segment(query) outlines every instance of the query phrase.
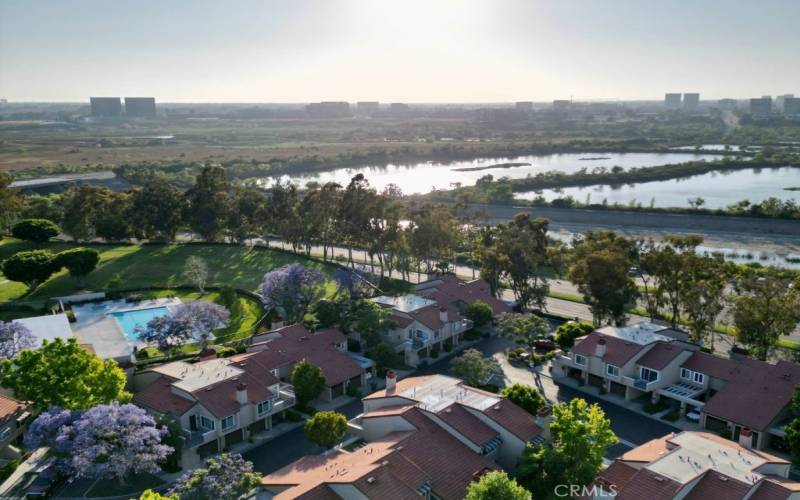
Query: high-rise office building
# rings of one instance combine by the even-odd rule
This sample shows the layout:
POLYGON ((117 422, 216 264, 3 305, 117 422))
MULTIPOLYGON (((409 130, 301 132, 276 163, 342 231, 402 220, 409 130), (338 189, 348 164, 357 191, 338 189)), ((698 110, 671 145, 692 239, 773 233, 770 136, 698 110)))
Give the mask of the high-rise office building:
POLYGON ((569 100, 565 100, 561 99, 563 100, 554 100, 553 103, 553 109, 556 111, 566 111, 570 106, 571 102, 569 100))
POLYGON ((352 116, 349 103, 344 101, 324 101, 326 102, 312 103, 307 105, 306 110, 309 115, 316 118, 343 118, 352 116))
POLYGON ((770 96, 766 96, 759 98, 750 98, 750 112, 753 117, 759 119, 769 118, 772 110, 772 100, 770 96))
POLYGON ((700 93, 683 93, 683 108, 687 110, 694 110, 699 107, 700 93))
POLYGON ((156 116, 156 107, 155 98, 151 97, 125 97, 125 112, 128 117, 155 118, 156 116))
POLYGON ((785 97, 783 104, 783 113, 788 117, 796 118, 800 118, 800 97, 795 97, 785 97))
POLYGON ((681 97, 682 97, 680 93, 666 93, 664 101, 665 106, 669 109, 679 109, 681 106, 681 97))
POLYGON ((91 116, 100 117, 115 117, 121 115, 122 111, 121 99, 118 97, 90 97, 91 116))
POLYGON ((532 111, 533 107, 533 103, 530 101, 519 101, 515 103, 515 109, 519 111, 523 111, 527 112, 532 111))
POLYGON ((778 111, 784 111, 784 104, 787 98, 793 98, 795 94, 786 94, 782 95, 776 96, 775 102, 775 106, 778 111))
POLYGON ((359 115, 373 115, 379 111, 380 105, 378 101, 359 101, 356 105, 356 110, 359 115))
POLYGON ((727 111, 731 111, 735 110, 737 106, 737 102, 735 99, 727 98, 723 98, 718 101, 718 105, 721 110, 727 111))

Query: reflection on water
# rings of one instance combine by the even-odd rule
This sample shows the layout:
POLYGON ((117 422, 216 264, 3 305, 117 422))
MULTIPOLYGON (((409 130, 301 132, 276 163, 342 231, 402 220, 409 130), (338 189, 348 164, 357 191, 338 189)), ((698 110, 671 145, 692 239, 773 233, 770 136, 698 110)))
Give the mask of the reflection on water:
POLYGON ((729 172, 713 172, 686 178, 619 186, 594 185, 590 186, 565 188, 558 190, 544 190, 540 193, 534 192, 518 193, 517 197, 521 199, 532 199, 540 194, 548 201, 569 196, 580 202, 603 203, 628 205, 633 200, 642 206, 669 207, 688 207, 687 199, 702 197, 707 208, 723 208, 741 200, 747 199, 751 202, 759 202, 771 197, 787 200, 798 198, 799 191, 790 191, 785 188, 800 187, 800 168, 784 167, 766 169, 748 169, 729 172))
MULTIPOLYGON (((290 181, 300 186, 304 186, 311 181, 322 183, 333 181, 345 185, 358 173, 363 173, 373 187, 381 189, 390 184, 396 184, 406 194, 426 193, 434 189, 451 189, 454 184, 472 185, 480 178, 488 174, 496 177, 522 178, 544 172, 554 170, 571 173, 584 168, 590 171, 598 166, 610 169, 615 166, 626 168, 655 166, 703 159, 710 160, 720 158, 722 155, 673 153, 569 153, 548 155, 489 158, 444 163, 432 162, 424 162, 406 165, 368 166, 352 168, 343 168, 327 172, 303 174, 281 177, 282 182, 290 181), (459 171, 455 169, 491 166, 505 163, 529 163, 530 165, 472 171, 459 171)), ((271 185, 272 179, 264 179, 271 185)))

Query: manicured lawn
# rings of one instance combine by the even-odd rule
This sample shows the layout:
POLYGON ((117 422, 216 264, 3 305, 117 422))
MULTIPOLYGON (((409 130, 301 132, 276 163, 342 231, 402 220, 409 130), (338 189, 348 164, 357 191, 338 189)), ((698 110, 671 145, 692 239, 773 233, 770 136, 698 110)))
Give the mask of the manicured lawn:
MULTIPOLYGON (((182 274, 187 260, 191 255, 205 259, 209 269, 208 285, 229 285, 255 292, 265 273, 284 264, 296 262, 320 269, 329 276, 334 267, 307 260, 302 257, 270 250, 224 245, 196 245, 170 244, 166 245, 83 245, 95 248, 100 252, 101 260, 96 270, 87 277, 85 291, 106 290, 112 281, 117 281, 120 288, 129 289, 154 286, 166 288, 189 284, 182 274)), ((40 286, 26 301, 42 301, 48 297, 71 294, 83 291, 77 288, 75 282, 66 272, 62 271, 40 286)), ((0 281, 0 300, 18 299, 25 291, 25 287, 17 283, 6 282, 3 277, 0 281)), ((6 258, 17 251, 34 248, 26 243, 9 238, 0 241, 0 259, 6 258)), ((74 243, 49 243, 43 247, 56 252, 77 246, 74 243)), ((329 292, 333 293, 334 285, 329 282, 329 292)))

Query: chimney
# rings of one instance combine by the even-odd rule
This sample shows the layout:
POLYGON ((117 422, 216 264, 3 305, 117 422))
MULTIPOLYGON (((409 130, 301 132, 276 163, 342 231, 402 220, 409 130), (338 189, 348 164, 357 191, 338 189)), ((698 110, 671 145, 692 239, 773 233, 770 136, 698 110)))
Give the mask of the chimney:
POLYGON ((748 428, 742 428, 740 431, 739 440, 739 444, 744 447, 748 449, 752 449, 752 431, 748 428))
POLYGON ((285 327, 285 320, 281 316, 277 316, 271 323, 270 328, 272 330, 274 330, 285 327))
POLYGON ((446 307, 441 307, 439 313, 439 317, 441 322, 446 323, 448 322, 448 312, 446 307))
POLYGON ((248 402, 247 386, 244 382, 237 384, 236 391, 236 398, 237 402, 241 405, 246 405, 248 402))
POLYGON ((606 351, 606 342, 605 338, 601 337, 600 337, 597 342, 595 349, 595 356, 599 358, 601 358, 605 355, 606 351))
POLYGON ((385 378, 386 386, 386 392, 394 391, 396 387, 396 372, 392 370, 388 370, 386 374, 386 380, 385 378))

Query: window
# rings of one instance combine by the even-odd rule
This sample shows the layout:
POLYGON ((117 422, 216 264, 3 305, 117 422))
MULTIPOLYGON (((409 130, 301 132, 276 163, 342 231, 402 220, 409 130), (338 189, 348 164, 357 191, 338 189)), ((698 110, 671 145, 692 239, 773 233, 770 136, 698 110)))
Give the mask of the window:
POLYGON ((578 354, 574 354, 574 362, 576 365, 585 366, 586 364, 586 358, 582 355, 578 354))
POLYGON ((209 430, 214 430, 215 428, 215 422, 214 420, 202 415, 200 417, 201 428, 202 427, 209 430))
POLYGON ((222 425, 221 423, 222 430, 225 430, 230 428, 234 426, 235 421, 235 417, 233 414, 222 419, 222 425))
POLYGON ((694 372, 693 375, 693 380, 694 382, 702 385, 704 382, 704 374, 698 372, 694 372))
POLYGON ((657 371, 644 367, 640 367, 640 378, 645 380, 651 382, 658 380, 659 376, 657 371))
POLYGON ((270 402, 271 401, 267 400, 266 401, 260 402, 257 407, 257 411, 259 416, 263 415, 269 412, 270 410, 270 402))
POLYGON ((692 380, 692 371, 685 368, 681 368, 681 378, 687 380, 692 380))
POLYGON ((681 370, 681 378, 687 380, 694 382, 694 383, 702 385, 704 382, 704 374, 687 369, 683 368, 681 370))
POLYGON ((279 375, 279 369, 273 369, 269 371, 273 376, 278 377, 279 375))
POLYGON ((619 375, 619 368, 616 366, 609 364, 607 366, 607 375, 614 377, 618 377, 619 375))

